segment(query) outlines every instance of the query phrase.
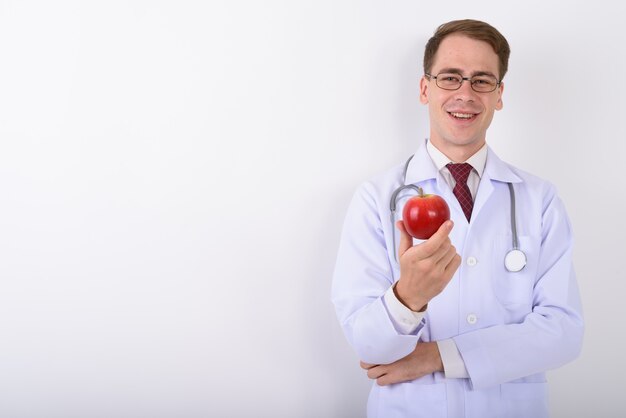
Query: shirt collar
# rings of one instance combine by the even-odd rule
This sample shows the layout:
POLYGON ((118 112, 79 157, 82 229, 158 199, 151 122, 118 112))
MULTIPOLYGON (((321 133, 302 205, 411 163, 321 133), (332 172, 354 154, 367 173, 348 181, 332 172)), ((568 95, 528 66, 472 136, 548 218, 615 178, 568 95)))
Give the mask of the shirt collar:
MULTIPOLYGON (((487 144, 485 143, 479 150, 464 162, 470 164, 477 173, 481 178, 485 168, 487 157, 487 144)), ((440 171, 450 163, 454 163, 444 154, 431 143, 431 141, 427 141, 426 146, 428 153, 439 171, 440 171)))
MULTIPOLYGON (((406 172, 406 180, 405 184, 416 184, 425 180, 437 178, 438 172, 438 167, 434 161, 436 157, 432 157, 427 150, 429 141, 425 140, 423 144, 418 149, 414 156, 409 163, 406 172)), ((474 166, 477 171, 480 167, 479 175, 486 175, 489 179, 497 181, 514 183, 523 181, 513 170, 513 168, 498 158, 498 156, 487 146, 480 149, 485 151, 484 159, 482 164, 478 163, 474 166)), ((467 161, 469 162, 475 156, 481 152, 479 151, 467 161)), ((450 160, 445 157, 444 166, 450 160)))

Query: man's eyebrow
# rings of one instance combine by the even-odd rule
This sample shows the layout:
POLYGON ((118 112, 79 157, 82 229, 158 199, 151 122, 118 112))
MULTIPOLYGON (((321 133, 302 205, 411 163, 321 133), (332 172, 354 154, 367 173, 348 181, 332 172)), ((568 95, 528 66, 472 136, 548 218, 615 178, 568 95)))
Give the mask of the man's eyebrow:
POLYGON ((477 71, 472 74, 472 77, 477 76, 481 76, 486 75, 491 76, 495 78, 497 78, 497 76, 491 72, 489 71, 477 71))
MULTIPOLYGON (((444 68, 440 70, 439 70, 438 74, 445 73, 451 73, 456 74, 463 75, 463 70, 458 68, 450 67, 448 68, 444 68)), ((491 72, 489 71, 476 71, 471 74, 471 77, 478 76, 482 76, 486 75, 491 76, 497 78, 497 76, 491 72)))
POLYGON ((463 71, 461 69, 457 68, 447 67, 449 68, 444 68, 438 71, 439 74, 444 73, 452 73, 462 75, 463 71))

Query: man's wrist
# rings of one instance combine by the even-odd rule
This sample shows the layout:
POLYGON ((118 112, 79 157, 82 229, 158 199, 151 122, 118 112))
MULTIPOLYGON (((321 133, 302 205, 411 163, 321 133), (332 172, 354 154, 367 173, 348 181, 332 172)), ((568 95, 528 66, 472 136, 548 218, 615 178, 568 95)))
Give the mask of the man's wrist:
POLYGON ((400 280, 393 288, 394 294, 398 300, 405 306, 414 312, 423 312, 426 310, 428 302, 427 301, 421 302, 423 301, 419 301, 412 303, 408 302, 406 299, 402 297, 398 288, 401 284, 400 280))
POLYGON ((433 373, 434 372, 444 372, 444 367, 443 362, 439 348, 437 342, 433 342, 433 357, 432 362, 434 369, 433 373))

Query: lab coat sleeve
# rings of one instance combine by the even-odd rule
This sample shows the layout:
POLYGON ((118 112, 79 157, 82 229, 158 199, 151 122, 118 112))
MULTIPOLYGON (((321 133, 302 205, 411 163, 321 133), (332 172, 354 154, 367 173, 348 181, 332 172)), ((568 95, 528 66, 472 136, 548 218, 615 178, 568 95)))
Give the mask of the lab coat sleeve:
POLYGON ((388 364, 406 356, 414 350, 424 326, 424 319, 412 333, 407 335, 395 327, 385 304, 384 295, 394 282, 393 273, 389 258, 380 215, 382 202, 376 202, 375 185, 366 183, 357 190, 350 204, 344 224, 332 283, 332 298, 338 318, 348 341, 362 361, 374 364, 388 364))
POLYGON ((385 293, 383 300, 393 324, 395 328, 403 334, 411 334, 421 325, 426 314, 426 311, 418 312, 414 312, 400 302, 394 292, 395 283, 385 293))
POLYGON ((583 334, 583 320, 581 303, 572 262, 572 235, 569 221, 562 203, 551 189, 544 200, 541 246, 537 274, 533 291, 532 310, 521 322, 495 326, 459 335, 453 338, 462 356, 469 374, 473 388, 480 389, 492 386, 556 368, 576 358, 581 350, 583 334))

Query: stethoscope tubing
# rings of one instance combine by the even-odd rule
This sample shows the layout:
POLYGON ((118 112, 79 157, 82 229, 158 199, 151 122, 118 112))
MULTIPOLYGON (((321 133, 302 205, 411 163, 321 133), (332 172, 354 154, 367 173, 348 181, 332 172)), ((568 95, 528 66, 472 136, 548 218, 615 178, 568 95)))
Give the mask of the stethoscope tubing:
MULTIPOLYGON (((516 213, 515 194, 513 184, 509 182, 508 185, 510 197, 510 212, 512 239, 512 249, 505 256, 504 263, 507 270, 511 272, 517 272, 522 270, 525 266, 527 261, 525 253, 520 250, 516 224, 516 213)), ((403 181, 402 185, 395 189, 391 195, 390 200, 390 217, 394 259, 398 262, 395 234, 395 216, 397 208, 397 198, 400 192, 404 190, 411 189, 418 192, 418 187, 412 184, 406 185, 406 179, 409 163, 415 155, 411 155, 406 162, 403 169, 403 181)))

